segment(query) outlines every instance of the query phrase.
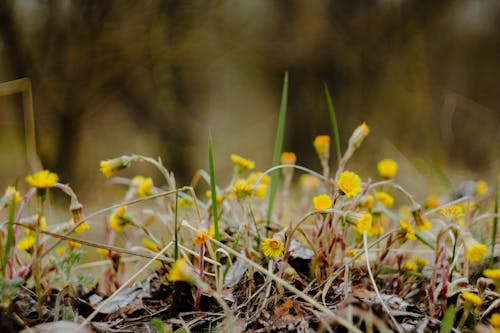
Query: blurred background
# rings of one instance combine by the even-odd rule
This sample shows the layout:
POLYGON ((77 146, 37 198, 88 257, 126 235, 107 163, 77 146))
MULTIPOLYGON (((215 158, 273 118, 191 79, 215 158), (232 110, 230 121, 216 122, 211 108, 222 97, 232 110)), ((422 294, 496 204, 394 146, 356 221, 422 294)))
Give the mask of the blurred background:
MULTIPOLYGON (((289 71, 289 104, 284 150, 297 152, 298 164, 320 170, 311 142, 317 134, 331 134, 323 87, 324 82, 328 84, 336 108, 343 150, 353 129, 365 120, 372 131, 348 167, 366 177, 375 175, 377 161, 388 156, 399 162, 401 169, 400 182, 417 192, 434 181, 432 174, 444 173, 453 180, 482 178, 492 183, 500 169, 500 0, 467 1, 377 0, 341 1, 267 1, 198 1, 146 0, 142 1, 92 0, 1 0, 0 5, 0 82, 29 76, 33 85, 38 151, 44 167, 59 173, 62 182, 70 184, 84 201, 99 198, 105 179, 99 172, 99 160, 135 153, 162 158, 165 165, 174 172, 180 185, 188 184, 198 168, 207 169, 207 137, 210 129, 214 142, 218 178, 227 181, 233 169, 228 155, 235 153, 256 160, 258 169, 265 170, 271 163, 284 72, 289 71)), ((25 152, 21 94, 0 97, 0 183, 2 187, 24 179, 29 170, 25 152)), ((159 176, 155 169, 135 164, 125 175, 143 174, 159 176)))

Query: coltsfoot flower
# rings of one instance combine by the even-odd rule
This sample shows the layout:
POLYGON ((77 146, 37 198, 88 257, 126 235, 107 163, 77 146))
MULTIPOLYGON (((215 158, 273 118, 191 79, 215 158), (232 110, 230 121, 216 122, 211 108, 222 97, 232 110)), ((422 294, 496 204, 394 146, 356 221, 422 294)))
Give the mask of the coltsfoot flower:
POLYGON ((372 223, 370 228, 368 232, 368 236, 377 236, 382 234, 384 230, 384 228, 381 214, 374 214, 372 218, 372 223))
POLYGON ((418 270, 421 271, 422 271, 422 269, 430 264, 426 259, 417 256, 413 256, 413 260, 416 264, 418 266, 418 270))
POLYGON ((330 146, 330 137, 327 135, 318 135, 320 136, 316 136, 313 145, 321 161, 322 160, 327 159, 329 154, 330 146))
POLYGON ((148 238, 144 238, 143 240, 143 244, 145 248, 151 251, 155 252, 159 252, 160 250, 160 249, 156 243, 150 239, 148 238))
POLYGON ((361 179, 355 172, 345 171, 341 173, 337 182, 337 185, 342 194, 346 195, 347 198, 351 198, 354 197, 360 193, 362 189, 361 183, 361 179))
POLYGON ((390 159, 384 159, 380 161, 379 161, 377 165, 377 169, 381 177, 385 179, 390 179, 394 178, 398 170, 398 166, 396 162, 394 160, 390 159))
POLYGON ((152 178, 150 177, 136 176, 132 179, 132 184, 136 187, 137 193, 139 197, 144 197, 148 196, 152 194, 153 182, 152 178))
POLYGON ((500 269, 496 268, 498 269, 486 269, 483 271, 483 275, 486 277, 491 279, 500 281, 500 269))
POLYGON ((417 209, 419 210, 416 210, 412 211, 413 219, 414 217, 415 224, 417 231, 422 232, 423 232, 431 228, 432 227, 432 223, 428 220, 426 218, 422 217, 421 210, 417 209))
POLYGON ((242 199, 247 198, 251 196, 253 191, 253 188, 246 180, 240 179, 231 187, 231 194, 238 199, 242 199))
POLYGON ((45 189, 51 187, 57 183, 59 179, 58 175, 49 171, 50 170, 42 170, 30 175, 29 174, 26 178, 27 183, 34 187, 38 188, 39 189, 45 189))
POLYGON ((236 168, 237 175, 238 174, 240 174, 244 172, 244 171, 251 170, 255 168, 255 162, 251 160, 247 159, 235 154, 231 154, 230 157, 236 168))
POLYGON ((313 205, 315 210, 323 210, 328 209, 332 207, 333 202, 329 195, 325 194, 320 194, 322 195, 318 195, 313 198, 313 205))
POLYGON ((349 140, 349 146, 350 146, 356 149, 360 146, 363 141, 368 135, 370 131, 368 125, 364 122, 356 128, 351 136, 349 140))
POLYGON ((403 219, 401 220, 400 221, 400 227, 398 231, 399 235, 406 241, 407 240, 415 240, 416 238, 414 229, 408 221, 403 219))
POLYGON ((468 260, 473 263, 481 261, 488 251, 488 250, 487 246, 476 241, 472 236, 468 235, 464 237, 465 245, 466 248, 465 255, 468 260))
POLYGON ((193 278, 192 273, 190 270, 189 266, 184 258, 175 261, 172 266, 167 276, 167 279, 172 282, 181 281, 191 283, 193 282, 193 278))
POLYGON ((281 155, 281 163, 284 164, 295 164, 296 162, 296 154, 292 152, 283 152, 281 155))
POLYGON ((130 217, 126 214, 127 206, 125 205, 117 208, 114 213, 110 216, 109 222, 111 226, 116 232, 120 232, 124 231, 125 227, 129 225, 134 224, 133 223, 130 217))
POLYGON ((308 174, 302 174, 299 178, 299 184, 302 190, 306 191, 307 192, 312 192, 317 189, 320 183, 319 179, 316 177, 312 175, 308 174))
POLYGON ((458 205, 452 205, 442 208, 440 211, 440 213, 451 220, 458 220, 464 217, 464 210, 462 206, 458 205))
POLYGON ((22 197, 20 193, 18 192, 14 186, 8 186, 5 191, 5 193, 3 197, 0 202, 1 205, 1 203, 10 204, 13 199, 15 203, 19 203, 22 201, 22 197))
POLYGON ((81 247, 81 244, 77 242, 69 240, 67 242, 67 248, 71 251, 77 249, 81 247))
POLYGON ((104 160, 100 162, 100 169, 104 176, 108 178, 115 174, 117 172, 128 167, 130 164, 131 158, 128 156, 122 156, 120 157, 108 160, 104 160))
POLYGON ((32 252, 35 242, 35 237, 33 236, 27 236, 22 238, 21 238, 17 244, 17 249, 21 251, 32 252))
POLYGON ((475 191, 479 196, 482 196, 486 194, 488 190, 488 184, 484 181, 482 180, 478 180, 480 181, 477 181, 475 191))
MULTIPOLYGON (((221 204, 224 199, 225 198, 221 195, 217 194, 216 196, 216 200, 217 204, 221 204)), ((212 192, 209 190, 205 192, 206 198, 210 200, 211 200, 212 196, 212 192)))
POLYGON ((388 208, 391 208, 394 204, 394 199, 392 196, 385 192, 381 191, 377 192, 376 193, 375 198, 379 203, 388 208))
POLYGON ((209 233, 207 231, 203 229, 199 229, 196 233, 192 240, 194 244, 201 246, 201 245, 205 244, 209 237, 209 233))
POLYGON ((282 255, 284 249, 284 245, 282 241, 278 239, 274 238, 268 238, 262 242, 261 246, 263 254, 267 257, 273 258, 273 259, 278 257, 282 255))
MULTIPOLYGON (((500 330, 500 313, 495 313, 491 316, 490 320, 490 324, 496 329, 494 330, 500 330)), ((497 331, 493 332, 496 333, 496 332, 497 331)))
POLYGON ((363 213, 356 221, 355 225, 353 227, 354 230, 360 234, 362 234, 365 232, 369 232, 371 228, 372 224, 372 215, 369 213, 363 213))
POLYGON ((409 271, 417 272, 418 271, 418 267, 416 263, 410 261, 406 261, 403 267, 404 270, 409 271))
POLYGON ((80 234, 82 232, 90 229, 90 227, 87 221, 86 221, 82 223, 72 231, 76 234, 80 234))
POLYGON ((473 293, 465 291, 461 293, 462 298, 467 302, 468 302, 476 306, 481 306, 483 302, 481 298, 477 295, 473 293))

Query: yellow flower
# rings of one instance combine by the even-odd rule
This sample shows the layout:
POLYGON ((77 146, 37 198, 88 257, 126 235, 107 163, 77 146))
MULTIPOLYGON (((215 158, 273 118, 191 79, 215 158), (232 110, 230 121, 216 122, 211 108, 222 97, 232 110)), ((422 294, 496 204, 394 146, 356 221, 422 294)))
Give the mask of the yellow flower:
POLYGON ((207 233, 207 231, 199 228, 192 240, 194 244, 198 245, 202 246, 201 245, 205 244, 209 237, 209 233, 207 233))
POLYGON ((137 194, 141 197, 145 197, 152 194, 153 181, 151 177, 150 177, 137 176, 132 179, 132 183, 137 189, 137 194))
POLYGON ((490 319, 490 324, 495 328, 500 328, 500 313, 494 313, 490 319))
POLYGON ((160 250, 160 249, 156 243, 148 238, 144 238, 143 240, 143 244, 145 248, 151 251, 155 252, 159 252, 160 250))
POLYGON ((105 160, 100 162, 100 169, 103 174, 104 175, 108 178, 110 177, 117 172, 128 167, 130 163, 131 159, 130 157, 126 156, 121 156, 123 157, 113 158, 115 159, 105 160))
POLYGON ((302 174, 299 179, 299 182, 301 189, 307 192, 312 192, 317 189, 320 183, 319 179, 316 177, 310 174, 302 174))
POLYGON ((20 193, 18 192, 14 186, 8 186, 5 191, 4 197, 2 198, 4 202, 9 203, 10 203, 13 199, 15 203, 19 203, 22 201, 22 197, 20 193))
POLYGON ((313 203, 314 209, 319 210, 323 210, 331 208, 333 202, 329 195, 325 194, 320 194, 322 195, 318 195, 313 198, 313 203))
MULTIPOLYGON (((43 216, 39 218, 38 216, 40 216, 37 214, 33 216, 34 223, 30 225, 35 228, 36 228, 36 224, 39 223, 40 225, 40 230, 46 230, 47 226, 46 218, 43 216)), ((25 229, 28 236, 35 236, 36 232, 35 230, 27 229, 25 229)))
POLYGON ((74 241, 68 240, 67 242, 67 246, 70 251, 81 247, 81 244, 79 243, 74 241))
POLYGON ((377 236, 382 234, 384 230, 384 228, 382 224, 382 218, 380 214, 377 214, 373 216, 372 220, 372 224, 368 232, 368 236, 377 236))
POLYGON ((268 185, 269 184, 271 179, 269 175, 263 175, 263 173, 261 172, 253 172, 247 177, 246 181, 250 184, 254 184, 259 183, 266 185, 268 185))
POLYGON ((436 195, 429 195, 426 200, 424 206, 424 207, 428 209, 432 209, 438 207, 439 203, 436 195))
POLYGON ((465 256, 472 263, 481 261, 488 251, 488 250, 487 246, 478 242, 473 238, 469 236, 464 237, 464 238, 466 250, 465 256))
POLYGON ((175 261, 172 266, 167 276, 168 280, 172 282, 178 281, 191 282, 193 280, 189 267, 184 258, 175 261))
POLYGON ((416 238, 414 229, 408 221, 402 219, 401 221, 400 219, 400 225, 399 234, 406 240, 415 240, 416 238))
POLYGON ((358 254, 359 250, 351 249, 347 249, 345 253, 347 257, 352 258, 356 256, 358 254))
POLYGON ((359 218, 356 222, 356 223, 353 227, 353 229, 357 232, 361 234, 364 232, 368 232, 371 228, 372 224, 372 215, 369 213, 363 213, 359 218))
POLYGON ((185 207, 193 205, 193 200, 190 198, 180 198, 178 201, 178 206, 181 207, 185 207))
POLYGON ((423 232, 431 228, 432 226, 431 222, 429 221, 421 215, 421 210, 417 209, 419 210, 412 211, 412 214, 414 218, 415 224, 417 231, 422 232, 423 232))
POLYGON ((132 224, 132 221, 128 215, 126 215, 127 206, 125 205, 117 208, 115 212, 110 216, 109 222, 112 228, 117 232, 122 232, 125 228, 127 225, 132 224))
POLYGON ((97 251, 100 255, 108 257, 106 256, 109 256, 110 252, 108 249, 98 248, 97 247, 97 251))
POLYGON ((341 173, 337 182, 337 185, 341 192, 347 196, 347 198, 351 198, 359 194, 362 190, 360 177, 356 174, 349 171, 345 171, 341 173))
POLYGON ((465 301, 477 306, 481 306, 483 302, 482 303, 482 299, 479 296, 475 294, 470 292, 465 291, 460 294, 465 301))
POLYGON ((453 205, 442 208, 440 211, 441 214, 450 219, 456 219, 458 220, 464 217, 464 210, 462 206, 458 205, 453 205))
MULTIPOLYGON (((221 204, 224 199, 225 198, 221 195, 217 194, 216 196, 216 200, 218 204, 221 204)), ((212 194, 210 190, 209 190, 205 192, 206 198, 210 200, 211 200, 212 196, 212 194)))
POLYGON ((35 242, 35 237, 33 236, 27 236, 20 239, 17 245, 17 249, 21 251, 25 251, 30 252, 33 250, 35 242))
POLYGON ((484 276, 491 279, 496 280, 500 280, 500 269, 485 269, 483 272, 484 276))
POLYGON ((313 145, 320 159, 324 159, 328 157, 330 148, 330 137, 327 135, 318 135, 320 136, 316 136, 315 141, 314 139, 313 145))
POLYGON ((42 170, 26 177, 26 181, 32 186, 41 189, 47 188, 51 187, 58 182, 59 178, 57 174, 53 173, 48 170, 42 170))
POLYGON ((361 198, 360 202, 361 206, 365 207, 369 209, 372 209, 374 205, 374 197, 371 195, 365 195, 361 198))
POLYGON ((377 201, 387 208, 391 208, 394 204, 394 199, 392 196, 385 192, 379 191, 378 193, 377 191, 375 196, 377 201))
POLYGON ((65 252, 65 247, 63 246, 61 246, 56 249, 56 254, 60 257, 64 256, 65 252))
POLYGON ((349 146, 353 147, 354 148, 358 148, 366 137, 367 137, 370 131, 370 130, 366 123, 364 121, 362 124, 355 129, 349 140, 349 146))
MULTIPOLYGON (((215 238, 215 226, 213 223, 209 229, 209 232, 208 233, 209 237, 214 238, 215 238)), ((220 233, 220 228, 219 231, 220 233)))
POLYGON ((239 174, 247 170, 253 170, 255 166, 255 162, 251 160, 246 159, 240 156, 232 153, 230 157, 236 168, 237 173, 239 174))
POLYGON ((264 199, 267 193, 267 185, 263 184, 259 184, 261 185, 257 185, 254 189, 254 194, 257 198, 262 199, 264 199))
POLYGON ((268 238, 262 242, 261 246, 263 253, 266 257, 275 258, 276 258, 282 255, 284 249, 284 245, 282 241, 278 239, 272 238, 268 238))
POLYGON ((430 264, 426 259, 417 256, 413 256, 413 261, 415 262, 419 269, 420 272, 422 269, 430 264))
POLYGON ((418 271, 418 267, 416 263, 408 261, 404 263, 403 269, 407 271, 412 271, 416 272, 418 271))
POLYGON ((480 195, 481 196, 487 193, 488 189, 488 185, 485 181, 481 180, 480 180, 478 181, 477 181, 475 190, 476 194, 480 195))
POLYGON ((296 154, 292 152, 283 152, 281 155, 281 163, 284 164, 295 164, 296 162, 296 154))
POLYGON ((231 187, 231 191, 234 196, 239 199, 241 199, 246 198, 251 196, 253 190, 252 185, 248 184, 246 180, 240 179, 231 187))
POLYGON ((390 159, 384 159, 380 161, 379 161, 377 165, 378 173, 379 171, 380 176, 386 179, 393 179, 396 174, 398 170, 398 165, 394 160, 390 159))
POLYGON ((82 232, 90 229, 89 225, 86 220, 85 222, 82 223, 77 227, 72 231, 76 234, 80 234, 82 232))

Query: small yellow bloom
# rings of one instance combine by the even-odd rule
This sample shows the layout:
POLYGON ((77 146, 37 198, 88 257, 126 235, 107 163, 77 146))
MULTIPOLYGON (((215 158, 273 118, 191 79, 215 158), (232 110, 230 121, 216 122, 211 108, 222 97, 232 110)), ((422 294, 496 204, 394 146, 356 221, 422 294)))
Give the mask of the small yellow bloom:
POLYGON ((356 256, 359 252, 359 250, 351 249, 347 249, 345 252, 346 256, 350 258, 352 258, 356 256))
POLYGON ((403 269, 407 271, 412 271, 416 272, 418 271, 418 267, 416 263, 408 261, 404 263, 403 269))
POLYGON ((201 245, 205 244, 209 237, 209 233, 206 232, 208 231, 201 229, 199 229, 196 233, 192 240, 194 244, 198 245, 202 246, 201 245))
POLYGON ((372 220, 372 224, 368 232, 368 236, 377 236, 382 234, 384 230, 384 228, 382 224, 382 218, 380 214, 377 214, 373 216, 372 220))
MULTIPOLYGON (((47 226, 46 218, 43 216, 39 218, 38 216, 40 216, 37 214, 33 216, 34 223, 29 225, 33 226, 32 227, 36 228, 36 224, 39 223, 40 225, 40 229, 41 231, 46 230, 47 226)), ((29 229, 25 229, 28 236, 35 236, 37 231, 29 229)))
POLYGON ((432 223, 428 220, 426 218, 422 217, 421 211, 419 208, 418 210, 412 211, 413 219, 414 217, 415 224, 417 231, 422 232, 423 232, 431 228, 432 227, 432 223))
POLYGON ((14 186, 8 186, 5 191, 4 197, 2 198, 4 202, 9 203, 10 203, 13 199, 15 203, 19 203, 22 201, 22 197, 20 193, 16 189, 14 186))
POLYGON ((371 195, 365 195, 361 198, 360 203, 362 207, 366 207, 368 209, 372 209, 374 205, 374 197, 371 195))
POLYGON ((385 192, 379 191, 378 193, 377 191, 375 196, 377 201, 384 206, 388 208, 391 208, 394 204, 394 199, 392 196, 385 192))
POLYGON ((137 189, 137 193, 140 197, 144 197, 148 196, 152 194, 153 181, 151 177, 150 177, 137 176, 132 179, 132 185, 134 185, 137 189))
POLYGON ((488 251, 488 250, 487 246, 478 242, 473 238, 471 236, 467 236, 464 238, 465 242, 466 251, 465 255, 468 260, 473 263, 481 261, 488 251))
POLYGON ((500 280, 500 269, 496 268, 498 269, 486 269, 483 271, 483 275, 488 278, 495 280, 500 280))
POLYGON ((262 242, 261 246, 263 253, 266 257, 275 258, 276 258, 282 255, 284 249, 284 245, 282 241, 278 239, 272 238, 268 238, 262 242))
POLYGON ((184 258, 181 259, 177 260, 173 263, 173 264, 167 276, 168 280, 172 282, 178 281, 191 282, 193 281, 192 275, 190 271, 189 266, 184 258))
POLYGON ((90 229, 90 227, 87 221, 86 221, 82 223, 72 231, 76 234, 80 234, 82 232, 90 229))
POLYGON ((251 172, 247 178, 246 180, 249 184, 253 184, 260 183, 266 185, 268 185, 269 184, 271 179, 269 175, 263 175, 263 173, 261 172, 251 172))
POLYGON ((417 256, 413 256, 413 261, 415 262, 419 269, 420 272, 422 269, 430 264, 426 259, 417 256))
POLYGON ((312 192, 317 189, 320 183, 319 179, 316 177, 310 174, 302 174, 299 178, 299 182, 301 189, 307 192, 312 192))
POLYGON ((390 159, 384 159, 380 161, 379 161, 377 165, 378 173, 379 171, 380 176, 386 179, 390 179, 394 178, 398 170, 398 165, 394 160, 390 159))
POLYGON ((331 208, 333 202, 329 195, 325 194, 320 194, 322 195, 318 195, 313 198, 313 205, 315 210, 323 210, 331 208))
MULTIPOLYGON (((221 195, 217 194, 216 197, 217 204, 221 204, 224 199, 225 198, 221 195)), ((212 194, 210 190, 209 190, 205 192, 205 194, 207 198, 207 199, 211 200, 212 196, 212 194)))
POLYGON ((108 249, 98 248, 97 247, 97 252, 101 255, 106 257, 109 256, 110 252, 108 249))
POLYGON ((320 159, 324 159, 328 157, 329 156, 330 144, 330 137, 327 135, 318 135, 320 136, 316 136, 315 141, 314 139, 313 145, 320 159))
POLYGON ((284 164, 295 164, 296 162, 296 154, 292 152, 283 152, 281 155, 281 163, 284 164))
MULTIPOLYGON (((209 227, 209 231, 208 234, 210 238, 215 238, 215 226, 213 223, 210 228, 209 227)), ((220 228, 219 231, 220 233, 220 228)))
POLYGON ((356 223, 353 227, 354 230, 360 234, 363 234, 363 232, 369 232, 371 228, 372 224, 372 215, 369 213, 365 213, 360 216, 360 217, 356 222, 356 223))
POLYGON ((150 239, 148 238, 144 238, 143 240, 143 244, 145 248, 151 251, 155 252, 159 252, 160 250, 160 249, 156 243, 150 239))
POLYGON ((487 193, 488 189, 488 185, 485 181, 481 180, 480 180, 478 181, 477 181, 475 190, 476 194, 480 195, 481 196, 487 193))
POLYGON ((424 204, 424 207, 427 209, 432 209, 438 207, 439 203, 436 195, 429 195, 426 200, 424 204))
POLYGON ((255 197, 259 198, 260 199, 264 199, 267 193, 267 185, 263 184, 259 184, 261 185, 257 185, 254 189, 254 193, 255 197))
POLYGON ((67 242, 67 246, 70 251, 76 249, 80 248, 81 246, 81 244, 77 242, 69 240, 67 242))
POLYGON ((109 222, 112 228, 117 232, 122 232, 125 228, 127 225, 132 224, 132 220, 130 218, 126 213, 127 207, 126 205, 117 208, 115 212, 110 216, 109 222))
POLYGON ((26 181, 32 186, 41 189, 47 188, 51 187, 58 182, 59 178, 57 174, 53 173, 48 170, 42 170, 26 177, 26 181))
POLYGON ((255 168, 255 162, 251 160, 246 159, 240 156, 232 153, 230 157, 236 168, 237 173, 240 174, 245 171, 247 170, 251 170, 255 168))
POLYGON ((361 182, 361 178, 356 174, 349 171, 345 171, 341 173, 337 182, 337 185, 340 191, 348 197, 346 198, 350 198, 354 197, 360 193, 362 189, 361 182))
POLYGON ((442 208, 440 211, 441 214, 448 218, 452 220, 456 219, 458 220, 464 217, 464 210, 462 206, 458 205, 452 205, 442 208))
POLYGON ((364 122, 354 130, 349 140, 349 146, 350 146, 357 149, 368 135, 370 131, 370 130, 366 123, 364 122))
POLYGON ((64 256, 65 252, 65 247, 63 246, 58 247, 56 250, 55 249, 57 255, 60 257, 64 256))
POLYGON ((482 303, 482 299, 479 296, 475 294, 470 292, 465 291, 460 294, 465 301, 477 306, 481 306, 483 302, 482 303))
POLYGON ((113 158, 115 159, 105 160, 100 162, 100 169, 104 176, 108 178, 115 174, 117 172, 128 167, 130 164, 131 158, 127 156, 121 156, 123 157, 113 158))
POLYGON ((27 236, 20 239, 17 245, 17 249, 21 251, 25 251, 30 252, 33 250, 35 242, 35 237, 33 236, 27 236))
POLYGON ((251 185, 246 182, 248 181, 241 179, 240 179, 231 187, 231 191, 234 196, 239 199, 247 198, 251 196, 252 194, 253 189, 251 185))
POLYGON ((193 200, 190 198, 180 198, 178 201, 178 206, 181 207, 185 207, 193 205, 193 200))
POLYGON ((400 221, 400 225, 399 234, 406 240, 415 240, 416 238, 414 229, 408 221, 403 219, 401 220, 400 221))
POLYGON ((490 319, 490 324, 495 328, 500 328, 500 313, 494 313, 490 319))

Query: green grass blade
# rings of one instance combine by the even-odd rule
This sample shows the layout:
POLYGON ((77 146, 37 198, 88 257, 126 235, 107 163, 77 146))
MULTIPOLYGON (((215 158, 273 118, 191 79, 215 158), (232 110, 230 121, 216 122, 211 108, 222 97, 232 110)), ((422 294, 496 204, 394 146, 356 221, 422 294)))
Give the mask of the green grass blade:
POLYGON ((455 307, 452 303, 446 311, 441 322, 441 326, 440 333, 449 333, 452 331, 453 325, 455 318, 455 307))
POLYGON ((210 186, 212 206, 212 210, 214 227, 214 235, 216 240, 220 242, 220 236, 218 218, 218 214, 217 195, 216 190, 215 169, 213 153, 213 144, 212 140, 211 133, 209 133, 208 145, 209 157, 209 166, 210 186))
POLYGON ((175 198, 175 206, 174 225, 174 260, 178 260, 179 259, 179 255, 178 236, 178 201, 179 193, 177 190, 175 198))
POLYGON ((327 105, 330 116, 331 126, 332 124, 332 130, 337 158, 337 162, 340 163, 342 157, 341 150, 338 126, 337 120, 334 107, 328 87, 326 83, 324 83, 324 87, 327 105))
POLYGON ((493 265, 494 259, 494 252, 496 244, 497 238, 498 219, 499 205, 499 198, 500 186, 499 181, 497 178, 496 185, 495 196, 494 211, 495 217, 494 215, 493 222, 492 231, 491 246, 491 250, 490 261, 493 265))
POLYGON ((7 233, 3 255, 1 265, 2 276, 5 277, 5 271, 11 249, 14 239, 14 231, 15 209, 15 194, 10 202, 9 213, 9 217, 7 227, 7 233))
MULTIPOLYGON (((287 106, 288 94, 288 72, 286 72, 284 78, 282 94, 276 139, 274 149, 274 153, 272 165, 273 167, 279 165, 283 146, 285 126, 287 106)), ((275 197, 277 190, 279 178, 279 170, 274 170, 271 174, 271 184, 269 196, 268 208, 266 218, 266 237, 268 236, 273 206, 275 197)))

